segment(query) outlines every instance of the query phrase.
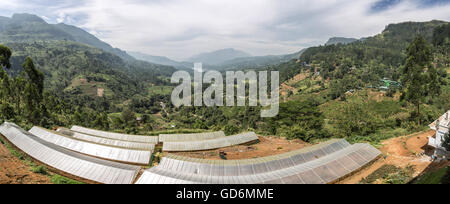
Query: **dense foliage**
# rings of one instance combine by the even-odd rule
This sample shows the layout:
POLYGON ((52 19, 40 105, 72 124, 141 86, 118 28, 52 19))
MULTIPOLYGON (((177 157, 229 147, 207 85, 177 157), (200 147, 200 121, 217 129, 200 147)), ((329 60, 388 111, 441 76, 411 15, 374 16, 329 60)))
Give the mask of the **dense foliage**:
POLYGON ((382 34, 350 43, 315 47, 307 49, 300 57, 277 65, 240 67, 244 70, 276 70, 280 72, 280 80, 292 88, 280 105, 280 114, 274 118, 265 119, 260 117, 261 107, 174 107, 170 102, 171 86, 166 78, 173 72, 173 68, 154 65, 139 61, 127 60, 103 50, 87 46, 73 39, 65 40, 46 40, 7 42, 10 49, 0 45, 0 61, 5 69, 0 76, 10 79, 0 81, 12 88, 2 91, 1 119, 16 121, 25 125, 41 125, 45 127, 79 125, 101 129, 143 134, 166 132, 193 132, 211 130, 223 130, 229 135, 244 131, 253 131, 265 135, 274 135, 309 141, 332 137, 346 138, 350 141, 363 141, 376 142, 394 136, 404 135, 422 128, 450 108, 450 95, 449 78, 446 70, 449 66, 447 23, 438 21, 422 23, 406 23, 387 26, 382 34), (383 92, 376 88, 384 77, 402 83, 402 87, 383 92), (411 67, 420 69, 420 92, 413 92, 419 88, 411 83, 411 67), (414 101, 408 96, 408 91, 415 94, 420 93, 420 114, 414 101), (424 123, 418 126, 415 121, 419 118, 424 123), (416 56, 422 56, 425 61, 415 60, 416 56), (45 79, 42 91, 42 75, 45 79), (103 90, 103 97, 97 90, 103 90), (300 74, 299 80, 293 80, 300 74), (416 39, 419 34, 424 37, 416 39))

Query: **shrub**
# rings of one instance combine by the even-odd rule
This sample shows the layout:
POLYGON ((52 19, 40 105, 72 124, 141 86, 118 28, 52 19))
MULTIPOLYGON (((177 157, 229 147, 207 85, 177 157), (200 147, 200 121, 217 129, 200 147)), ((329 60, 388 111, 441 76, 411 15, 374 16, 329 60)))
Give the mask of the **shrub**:
POLYGON ((238 126, 231 124, 229 124, 224 127, 224 131, 226 135, 231 135, 235 134, 239 132, 239 127, 236 127, 238 126))
POLYGON ((43 175, 47 175, 48 174, 47 172, 47 168, 43 166, 38 166, 36 167, 32 167, 31 170, 33 173, 38 173, 43 175))
POLYGON ((84 184, 84 183, 70 179, 59 175, 55 175, 51 176, 51 182, 55 184, 84 184))

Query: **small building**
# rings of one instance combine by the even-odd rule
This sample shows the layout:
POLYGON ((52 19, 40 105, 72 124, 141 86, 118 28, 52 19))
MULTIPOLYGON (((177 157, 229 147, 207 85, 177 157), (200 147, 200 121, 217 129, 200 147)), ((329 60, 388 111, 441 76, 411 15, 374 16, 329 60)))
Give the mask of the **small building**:
POLYGON ((436 133, 434 136, 427 138, 429 139, 428 146, 435 148, 435 152, 436 156, 446 156, 450 155, 450 150, 446 150, 442 145, 444 139, 444 135, 448 133, 449 133, 450 120, 449 116, 450 112, 450 110, 442 116, 437 120, 431 124, 430 123, 430 128, 436 131, 436 133))

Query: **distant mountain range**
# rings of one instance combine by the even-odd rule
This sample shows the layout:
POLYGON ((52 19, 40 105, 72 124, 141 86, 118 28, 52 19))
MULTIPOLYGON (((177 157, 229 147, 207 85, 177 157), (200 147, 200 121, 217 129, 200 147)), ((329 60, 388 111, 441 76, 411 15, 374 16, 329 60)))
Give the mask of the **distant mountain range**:
POLYGON ((171 66, 172 66, 178 69, 190 69, 191 65, 190 64, 192 63, 185 63, 176 61, 164 56, 158 56, 150 55, 138 52, 128 52, 130 55, 139 60, 147 61, 148 62, 162 65, 171 66))
POLYGON ((218 65, 223 63, 229 60, 232 60, 238 58, 251 57, 251 55, 245 52, 231 48, 227 48, 229 49, 224 49, 206 53, 202 53, 191 57, 187 60, 186 61, 195 63, 196 62, 201 62, 205 64, 212 65, 218 65))
POLYGON ((254 56, 251 56, 242 51, 235 50, 235 49, 230 48, 202 54, 189 58, 189 61, 180 62, 161 56, 157 56, 149 55, 137 52, 128 52, 137 59, 157 64, 172 66, 178 69, 184 70, 188 69, 190 70, 194 67, 193 63, 198 62, 203 63, 203 68, 207 70, 216 70, 220 71, 242 69, 257 68, 261 68, 267 66, 276 65, 294 59, 298 59, 304 50, 292 54, 282 55, 254 56), (221 56, 229 60, 216 60, 221 56), (207 60, 210 55, 212 59, 217 59, 215 60, 207 60))
POLYGON ((12 76, 16 75, 23 70, 21 65, 26 57, 31 57, 36 65, 45 75, 45 85, 48 90, 58 95, 67 93, 67 97, 76 97, 80 95, 94 96, 97 88, 104 88, 106 96, 118 99, 126 99, 136 94, 145 93, 145 86, 149 84, 165 84, 164 78, 170 77, 172 73, 176 71, 173 67, 160 65, 137 60, 125 52, 102 41, 80 28, 63 24, 49 24, 36 15, 26 14, 14 14, 11 18, 5 17, 0 17, 0 43, 10 47, 13 53, 11 60, 12 68, 6 71, 12 76), (88 82, 83 84, 78 79, 88 82))

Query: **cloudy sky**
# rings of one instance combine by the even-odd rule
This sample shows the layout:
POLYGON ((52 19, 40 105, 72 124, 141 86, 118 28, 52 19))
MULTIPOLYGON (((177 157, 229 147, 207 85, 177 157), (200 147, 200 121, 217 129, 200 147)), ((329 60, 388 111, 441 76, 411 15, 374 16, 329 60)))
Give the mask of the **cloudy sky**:
POLYGON ((245 51, 253 55, 285 54, 296 52, 306 47, 322 44, 329 38, 335 36, 360 38, 374 35, 382 31, 387 24, 408 21, 426 21, 436 19, 450 21, 450 0, 0 0, 0 15, 9 17, 14 13, 32 13, 40 16, 50 23, 65 23, 80 27, 95 35, 99 38, 116 47, 129 51, 137 51, 148 54, 166 56, 179 60, 184 59, 196 54, 226 48, 234 48, 245 51))

